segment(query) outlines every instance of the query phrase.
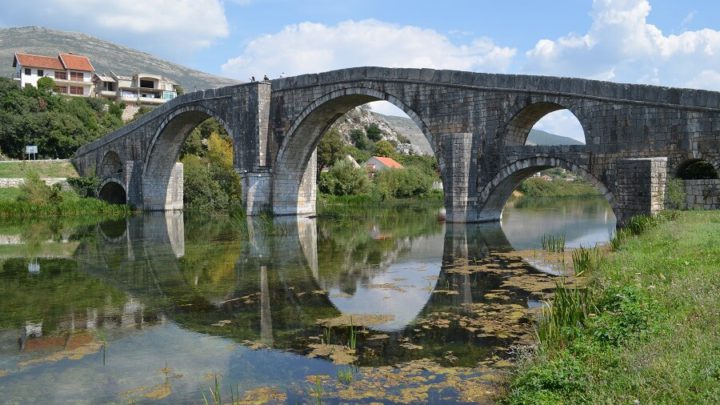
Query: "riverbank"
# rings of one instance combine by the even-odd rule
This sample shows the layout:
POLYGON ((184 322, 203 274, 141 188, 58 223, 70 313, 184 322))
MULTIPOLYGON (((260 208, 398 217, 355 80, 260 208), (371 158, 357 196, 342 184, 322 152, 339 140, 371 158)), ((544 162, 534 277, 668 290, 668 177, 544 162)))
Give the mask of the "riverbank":
POLYGON ((569 181, 559 178, 549 180, 542 177, 532 177, 523 181, 514 193, 514 197, 552 198, 579 197, 599 195, 600 193, 593 185, 587 182, 575 180, 569 181))
POLYGON ((627 234, 611 245, 617 250, 606 255, 599 269, 588 276, 590 286, 564 303, 556 303, 551 316, 563 326, 553 334, 539 333, 541 340, 534 356, 521 356, 517 371, 508 384, 507 396, 503 400, 506 404, 593 403, 711 403, 720 398, 720 243, 720 212, 694 211, 667 216, 655 226, 637 226, 642 231, 638 237, 627 234))
POLYGON ((95 216, 110 219, 128 216, 131 212, 131 207, 124 205, 113 205, 101 200, 79 196, 76 192, 63 190, 57 185, 51 187, 47 185, 35 175, 30 175, 25 178, 24 184, 17 188, 8 188, 0 189, 0 219, 7 220, 32 219, 62 217, 86 217, 95 216))

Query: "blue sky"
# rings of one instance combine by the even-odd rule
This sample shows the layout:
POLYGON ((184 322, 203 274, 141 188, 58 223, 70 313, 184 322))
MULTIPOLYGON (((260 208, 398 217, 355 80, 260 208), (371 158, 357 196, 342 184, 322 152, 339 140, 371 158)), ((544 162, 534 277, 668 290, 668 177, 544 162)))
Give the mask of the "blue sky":
POLYGON ((604 80, 720 90, 720 2, 712 0, 586 0, 520 1, 450 0, 443 2, 392 0, 143 0, 25 0, 20 7, 16 1, 0 0, 0 27, 35 25, 64 30, 79 31, 134 48, 207 72, 243 80, 268 74, 271 78, 362 65, 444 68, 473 71, 583 77, 604 80))

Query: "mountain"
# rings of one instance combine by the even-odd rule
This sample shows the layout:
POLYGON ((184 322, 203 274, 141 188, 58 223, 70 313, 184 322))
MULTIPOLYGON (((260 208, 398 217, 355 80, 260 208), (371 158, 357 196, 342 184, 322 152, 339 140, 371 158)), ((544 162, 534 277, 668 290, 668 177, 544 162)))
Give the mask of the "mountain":
POLYGON ((572 138, 567 137, 554 134, 539 130, 532 129, 528 137, 527 141, 527 145, 583 145, 585 144, 572 138))
POLYGON ((97 72, 104 73, 112 71, 121 75, 131 75, 138 72, 162 75, 179 83, 187 92, 236 84, 238 81, 209 74, 160 59, 147 53, 118 45, 81 33, 59 31, 40 27, 22 27, 14 28, 0 29, 0 76, 11 77, 14 73, 12 63, 15 52, 24 52, 43 55, 51 55, 55 56, 60 52, 70 52, 84 55, 89 57, 97 72))

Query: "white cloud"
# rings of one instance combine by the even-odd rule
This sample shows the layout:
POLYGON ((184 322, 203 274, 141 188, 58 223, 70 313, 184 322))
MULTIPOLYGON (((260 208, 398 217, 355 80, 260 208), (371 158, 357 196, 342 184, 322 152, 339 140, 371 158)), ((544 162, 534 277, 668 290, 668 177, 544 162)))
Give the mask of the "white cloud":
POLYGON ((709 29, 683 32, 677 35, 666 35, 655 25, 648 23, 651 7, 647 0, 594 0, 591 14, 593 22, 588 32, 584 35, 571 34, 554 40, 548 39, 539 40, 533 49, 526 52, 527 62, 524 71, 528 73, 577 76, 598 79, 680 86, 706 87, 702 79, 708 77, 708 72, 720 65, 720 31, 709 29))
POLYGON ((355 66, 418 67, 499 72, 506 71, 516 53, 515 49, 497 46, 489 39, 479 38, 466 45, 455 45, 445 36, 433 30, 409 26, 401 26, 374 20, 346 21, 333 26, 308 22, 286 26, 280 32, 262 36, 251 41, 240 56, 228 60, 222 67, 223 74, 245 80, 252 75, 259 77, 265 74, 272 77, 297 75, 355 66))
POLYGON ((223 6, 220 0, 149 0, 141 2, 133 0, 25 0, 20 7, 4 7, 0 23, 17 26, 22 25, 39 25, 53 28, 84 32, 115 39, 122 39, 124 43, 136 46, 144 50, 159 54, 182 52, 208 46, 216 39, 225 37, 229 35, 228 25, 223 6))

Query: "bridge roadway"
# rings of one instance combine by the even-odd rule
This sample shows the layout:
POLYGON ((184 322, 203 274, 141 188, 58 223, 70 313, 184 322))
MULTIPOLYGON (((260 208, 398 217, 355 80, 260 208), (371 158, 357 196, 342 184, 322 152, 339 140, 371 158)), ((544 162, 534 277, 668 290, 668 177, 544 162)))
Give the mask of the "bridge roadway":
POLYGON ((549 167, 565 167, 593 183, 611 204, 620 224, 636 214, 651 214, 663 209, 666 180, 688 161, 705 160, 720 170, 720 92, 613 83, 570 78, 489 74, 445 70, 360 67, 220 88, 186 94, 168 102, 134 122, 78 150, 72 160, 81 175, 101 178, 100 195, 109 200, 128 203, 145 210, 172 210, 183 209, 182 165, 177 162, 182 145, 192 129, 209 117, 219 120, 233 139, 235 168, 242 178, 244 204, 248 216, 270 211, 277 215, 311 215, 315 213, 316 146, 325 130, 340 116, 354 107, 373 101, 386 100, 406 112, 428 138, 438 160, 445 193, 446 218, 451 222, 499 221, 506 198, 521 181, 536 172, 549 167), (565 108, 575 115, 584 129, 586 146, 524 146, 531 127, 544 115, 565 108))

